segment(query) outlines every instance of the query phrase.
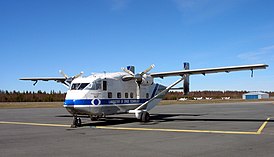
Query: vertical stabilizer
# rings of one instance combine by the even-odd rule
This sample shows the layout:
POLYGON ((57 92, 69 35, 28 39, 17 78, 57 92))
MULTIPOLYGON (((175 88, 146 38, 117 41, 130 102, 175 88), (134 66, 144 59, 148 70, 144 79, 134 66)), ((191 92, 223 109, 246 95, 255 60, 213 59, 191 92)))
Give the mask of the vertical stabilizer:
POLYGON ((135 67, 133 66, 127 66, 127 70, 129 70, 134 73, 132 74, 135 74, 135 67))

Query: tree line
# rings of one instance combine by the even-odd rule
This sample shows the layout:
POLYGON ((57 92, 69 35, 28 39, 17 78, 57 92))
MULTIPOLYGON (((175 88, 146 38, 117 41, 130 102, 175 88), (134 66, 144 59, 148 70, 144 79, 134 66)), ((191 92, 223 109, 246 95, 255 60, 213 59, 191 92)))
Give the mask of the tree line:
POLYGON ((16 91, 8 91, 0 90, 0 102, 53 102, 64 101, 65 97, 65 93, 63 93, 60 91, 57 92, 53 91, 53 90, 47 93, 47 92, 39 90, 37 92, 29 91, 22 91, 24 92, 16 91))
MULTIPOLYGON (((66 92, 65 94, 60 91, 57 92, 52 90, 53 91, 48 92, 42 91, 40 90, 36 92, 30 91, 24 91, 22 92, 13 90, 15 91, 0 90, 0 102, 55 102, 64 101, 66 92)), ((194 91, 190 92, 186 97, 182 92, 174 91, 170 91, 164 98, 164 100, 177 100, 183 97, 190 99, 194 99, 194 97, 201 97, 205 98, 208 97, 214 99, 220 99, 223 97, 229 97, 232 99, 241 99, 243 94, 248 93, 248 91, 194 91)), ((273 97, 274 96, 274 92, 265 92, 267 93, 271 96, 273 97)))

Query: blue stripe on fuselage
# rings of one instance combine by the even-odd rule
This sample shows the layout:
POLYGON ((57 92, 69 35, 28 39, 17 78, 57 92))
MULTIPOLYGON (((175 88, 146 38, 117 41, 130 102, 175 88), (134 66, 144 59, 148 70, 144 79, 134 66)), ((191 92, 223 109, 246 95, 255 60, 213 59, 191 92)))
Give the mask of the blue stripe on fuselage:
MULTIPOLYGON (((139 104, 144 103, 150 99, 96 99, 100 101, 100 104, 98 105, 109 105, 126 104, 139 104)), ((66 99, 64 103, 64 105, 93 105, 92 102, 93 99, 66 99)))

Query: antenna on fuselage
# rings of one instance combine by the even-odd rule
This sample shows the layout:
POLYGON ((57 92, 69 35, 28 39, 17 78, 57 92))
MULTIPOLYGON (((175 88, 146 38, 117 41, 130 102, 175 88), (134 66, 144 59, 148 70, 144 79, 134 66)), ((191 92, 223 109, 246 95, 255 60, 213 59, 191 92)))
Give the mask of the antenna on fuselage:
POLYGON ((105 78, 106 80, 106 71, 103 71, 105 78))

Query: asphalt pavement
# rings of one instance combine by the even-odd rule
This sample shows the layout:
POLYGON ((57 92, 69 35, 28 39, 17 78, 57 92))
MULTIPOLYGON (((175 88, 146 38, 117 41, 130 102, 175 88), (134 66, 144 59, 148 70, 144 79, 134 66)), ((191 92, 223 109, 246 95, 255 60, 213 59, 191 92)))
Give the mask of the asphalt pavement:
POLYGON ((88 118, 82 117, 84 126, 79 128, 69 128, 72 121, 71 115, 63 108, 0 109, 0 152, 1 156, 18 156, 22 157, 37 156, 109 156, 113 157, 130 156, 155 156, 162 157, 180 156, 184 157, 193 156, 201 156, 205 157, 210 156, 250 156, 248 157, 267 156, 272 157, 274 153, 274 102, 258 102, 254 103, 207 104, 175 105, 166 105, 158 106, 150 112, 151 116, 151 121, 147 123, 142 123, 135 119, 134 115, 130 114, 120 115, 113 115, 99 121, 91 121, 88 118))

